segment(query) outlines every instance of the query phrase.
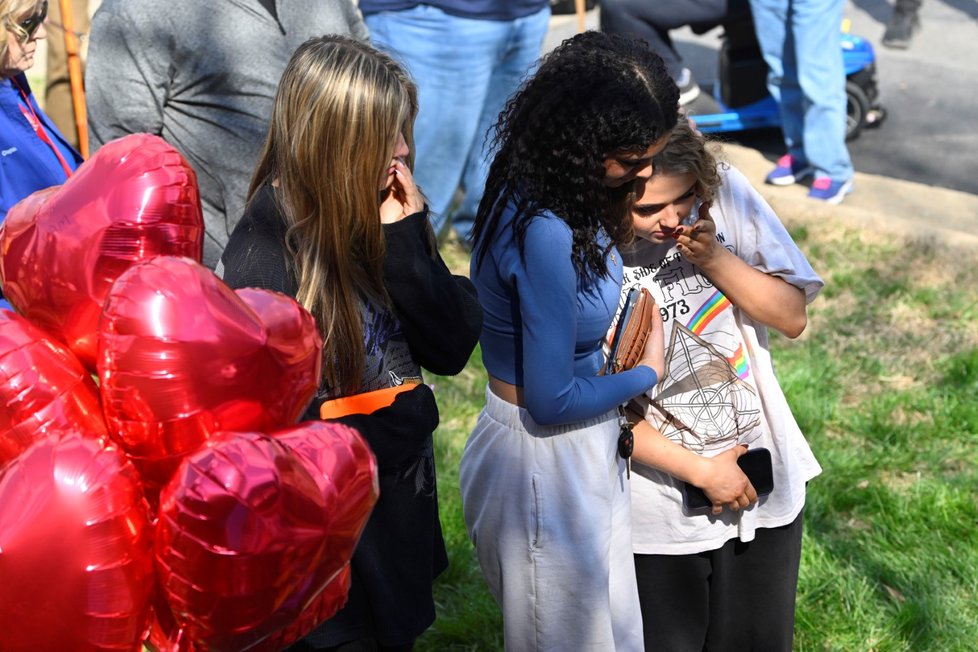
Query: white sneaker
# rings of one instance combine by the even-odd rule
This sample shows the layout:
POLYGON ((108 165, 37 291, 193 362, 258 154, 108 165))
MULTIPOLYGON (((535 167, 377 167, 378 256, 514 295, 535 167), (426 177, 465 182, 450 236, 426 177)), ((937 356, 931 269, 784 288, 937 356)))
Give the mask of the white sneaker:
POLYGON ((701 90, 694 78, 690 69, 684 67, 681 72, 676 82, 680 92, 679 101, 680 105, 686 105, 694 101, 700 94, 701 90))

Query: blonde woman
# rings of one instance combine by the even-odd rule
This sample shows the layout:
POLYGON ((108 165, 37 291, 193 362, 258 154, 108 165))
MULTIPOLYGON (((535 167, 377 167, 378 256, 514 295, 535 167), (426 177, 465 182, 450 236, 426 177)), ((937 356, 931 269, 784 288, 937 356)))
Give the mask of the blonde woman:
POLYGON ((244 216, 232 234, 219 269, 231 287, 263 287, 293 296, 315 316, 324 338, 323 381, 308 417, 329 413, 332 399, 411 386, 387 408, 342 419, 362 432, 375 452, 380 470, 380 497, 353 558, 353 579, 348 605, 295 649, 407 650, 435 618, 430 583, 448 565, 437 510, 432 434, 439 418, 431 389, 421 381, 421 367, 441 375, 458 373, 465 365, 481 330, 482 313, 470 282, 449 272, 435 248, 424 199, 412 177, 412 126, 417 109, 416 86, 390 57, 347 37, 329 36, 309 40, 295 52, 282 77, 274 104, 269 133, 253 179, 244 216))
MULTIPOLYGON (((46 38, 47 1, 31 0, 0 0, 0 22, 3 28, 3 36, 0 40, 0 154, 0 224, 12 206, 35 191, 63 183, 82 162, 82 158, 58 130, 37 104, 24 73, 34 65, 34 56, 40 40, 46 38)), ((0 289, 0 308, 10 308, 0 289)))
POLYGON ((14 204, 37 190, 63 183, 83 160, 72 147, 38 105, 33 95, 25 74, 34 64, 34 57, 40 40, 46 38, 47 1, 30 0, 0 0, 0 21, 3 27, 3 37, 0 41, 0 152, 0 223, 14 204))

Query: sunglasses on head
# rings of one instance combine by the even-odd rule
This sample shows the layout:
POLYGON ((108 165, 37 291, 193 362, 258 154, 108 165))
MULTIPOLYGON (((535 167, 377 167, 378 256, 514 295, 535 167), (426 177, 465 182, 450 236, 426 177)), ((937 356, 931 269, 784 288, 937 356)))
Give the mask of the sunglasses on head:
POLYGON ((45 0, 40 4, 40 10, 26 19, 18 23, 19 28, 24 31, 26 35, 23 39, 24 42, 31 40, 34 36, 47 17, 48 9, 48 2, 45 0))

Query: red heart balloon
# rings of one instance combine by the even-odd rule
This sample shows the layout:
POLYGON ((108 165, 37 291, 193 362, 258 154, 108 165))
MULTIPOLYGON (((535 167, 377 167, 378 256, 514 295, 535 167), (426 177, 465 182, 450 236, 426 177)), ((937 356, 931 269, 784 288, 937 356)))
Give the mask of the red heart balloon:
MULTIPOLYGON (((305 637, 317 627, 338 612, 347 602, 351 580, 351 568, 348 562, 323 589, 297 618, 283 629, 276 631, 256 644, 247 648, 247 652, 279 652, 305 637)), ((197 647, 190 641, 186 631, 176 625, 168 605, 154 604, 150 627, 143 641, 144 647, 154 652, 198 652, 202 649, 197 647)))
POLYGON ((149 488, 165 485, 183 456, 199 448, 215 431, 268 431, 295 423, 313 396, 320 379, 322 341, 312 316, 287 296, 262 290, 231 290, 207 268, 187 258, 159 257, 133 266, 120 276, 107 297, 100 327, 99 377, 103 411, 110 431, 143 474, 149 488))
POLYGON ((98 389, 90 375, 73 354, 22 317, 7 310, 0 310, 0 470, 46 433, 77 428, 101 437, 107 433, 99 402, 98 389))
POLYGON ((16 310, 69 347, 90 370, 95 368, 97 324, 105 297, 116 278, 132 264, 161 254, 191 257, 199 261, 202 255, 203 223, 195 173, 178 151, 160 138, 147 134, 133 134, 105 144, 62 185, 36 192, 11 208, 0 228, 0 278, 6 298, 16 310))
MULTIPOLYGON (((297 618, 283 629, 277 631, 255 645, 247 648, 247 652, 279 652, 307 635, 341 609, 347 602, 351 580, 351 568, 348 562, 323 589, 322 591, 297 618)), ((155 600, 151 612, 151 624, 144 638, 144 647, 154 652, 197 652, 201 650, 191 642, 185 630, 177 626, 161 591, 159 599, 155 600)))
POLYGON ((330 509, 328 552, 336 559, 330 567, 334 570, 340 562, 350 559, 371 511, 379 496, 378 472, 375 458, 367 443, 357 431, 343 424, 318 421, 309 421, 294 427, 277 431, 271 434, 300 456, 317 482, 330 509))
POLYGON ((200 652, 198 648, 193 645, 186 632, 177 625, 161 587, 157 584, 150 611, 150 624, 143 638, 143 646, 153 652, 200 652))
POLYGON ((341 609, 347 602, 351 579, 351 572, 350 565, 346 564, 326 586, 323 590, 305 610, 300 614, 298 618, 284 629, 274 633, 257 645, 248 649, 248 652, 278 652, 286 648, 293 643, 303 638, 341 609))
MULTIPOLYGON (((338 611, 346 602, 350 581, 349 560, 379 494, 376 461, 366 442, 355 430, 344 425, 316 421, 272 433, 273 442, 285 448, 278 449, 262 435, 221 433, 215 436, 204 449, 188 457, 162 495, 160 529, 167 528, 167 534, 158 534, 157 556, 174 556, 184 564, 175 570, 171 561, 158 562, 169 571, 170 580, 162 580, 173 609, 170 613, 159 607, 151 637, 155 650, 185 650, 189 638, 202 649, 212 646, 221 649, 276 651, 303 637, 338 611), (242 486, 241 482, 268 482, 253 466, 275 458, 277 470, 284 468, 281 458, 300 465, 315 484, 322 506, 314 527, 303 526, 305 536, 314 531, 323 546, 316 557, 309 556, 307 570, 297 575, 280 568, 280 575, 292 584, 280 584, 275 594, 268 584, 258 583, 238 599, 266 610, 260 624, 236 625, 200 614, 200 605, 215 597, 200 595, 201 587, 232 581, 219 575, 212 564, 186 561, 201 558, 201 547, 209 551, 220 550, 225 558, 241 555, 240 564, 261 563, 264 570, 274 563, 261 555, 276 554, 265 542, 245 551, 226 540, 241 541, 254 531, 229 533, 231 528, 243 526, 240 517, 229 523, 222 512, 215 514, 200 506, 206 493, 208 502, 217 505, 223 497, 221 488, 202 486, 198 476, 206 470, 208 478, 234 479, 234 497, 260 492, 242 486), (185 537, 172 544, 164 543, 176 530, 185 537), (195 526, 193 531, 182 530, 178 517, 195 526), (243 634, 232 639, 226 635, 231 629, 243 634), (163 514, 170 514, 169 526, 165 524, 163 514), (188 553, 187 544, 196 546, 188 553), (174 581, 174 574, 184 579, 174 581)), ((288 475, 278 480, 287 489, 288 475)), ((227 590, 214 592, 228 600, 227 590)))
POLYGON ((163 488, 156 534, 155 552, 159 581, 177 624, 201 649, 246 650, 292 622, 320 592, 322 586, 311 586, 311 578, 321 575, 318 567, 324 558, 328 531, 328 509, 319 486, 295 453, 274 438, 256 433, 219 433, 202 448, 184 459, 173 479, 163 488))
POLYGON ((149 602, 154 585, 150 518, 147 505, 140 488, 138 475, 118 449, 87 433, 75 432, 47 434, 0 471, 0 596, 0 650, 6 652, 136 650, 147 623, 149 602))
POLYGON ((271 434, 298 455, 317 482, 328 508, 328 532, 324 558, 318 567, 318 572, 310 577, 312 586, 325 586, 317 598, 285 629, 274 634, 256 648, 254 652, 276 652, 301 639, 331 617, 345 605, 350 583, 349 561, 379 495, 378 475, 375 457, 367 444, 357 431, 342 424, 313 421, 271 434))

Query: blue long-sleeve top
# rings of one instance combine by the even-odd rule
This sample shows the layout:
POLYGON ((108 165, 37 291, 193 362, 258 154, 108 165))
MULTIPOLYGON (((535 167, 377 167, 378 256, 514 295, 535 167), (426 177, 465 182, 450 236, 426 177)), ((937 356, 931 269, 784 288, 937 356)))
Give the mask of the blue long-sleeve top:
POLYGON ((572 262, 572 231, 558 216, 548 212, 531 220, 525 232, 525 256, 521 257, 513 227, 514 208, 510 204, 501 216, 490 247, 481 263, 473 255, 470 272, 485 313, 481 341, 483 361, 489 374, 505 382, 523 387, 525 406, 536 423, 547 425, 569 423, 598 416, 657 384, 656 373, 646 365, 608 377, 596 375, 603 362, 602 341, 609 328, 619 300, 623 269, 620 255, 612 248, 607 258, 608 276, 580 278, 572 262))
POLYGON ((4 220, 11 207, 34 192, 51 186, 63 184, 67 180, 67 175, 51 146, 42 141, 22 112, 21 107, 29 107, 37 117, 54 146, 58 149, 72 171, 82 163, 81 155, 73 148, 39 107, 32 93, 25 75, 21 73, 15 78, 0 79, 0 223, 4 220), (21 87, 27 95, 27 102, 21 92, 21 87))

